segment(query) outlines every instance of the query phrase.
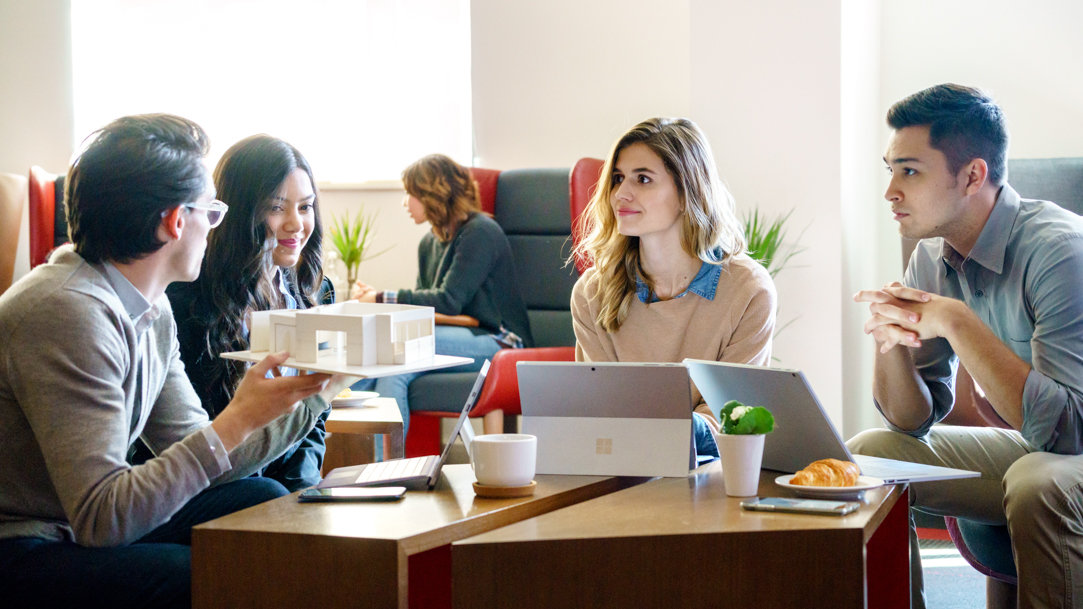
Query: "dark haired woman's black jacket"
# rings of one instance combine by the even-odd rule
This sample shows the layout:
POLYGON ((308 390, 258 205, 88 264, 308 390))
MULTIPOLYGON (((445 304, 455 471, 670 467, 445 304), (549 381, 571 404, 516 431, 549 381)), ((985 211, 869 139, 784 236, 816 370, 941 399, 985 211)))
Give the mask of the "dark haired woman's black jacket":
MULTIPOLYGON (((222 374, 215 369, 227 365, 228 360, 207 355, 205 337, 207 323, 214 317, 203 302, 197 305, 196 295, 198 282, 172 284, 167 290, 177 327, 181 355, 188 377, 201 400, 204 408, 213 420, 230 402, 232 392, 213 380, 222 374)), ((329 412, 325 411, 307 436, 262 469, 261 475, 277 480, 292 492, 318 483, 325 452, 325 422, 329 412)), ((328 279, 324 278, 317 300, 319 304, 333 304, 335 297, 334 288, 328 279)), ((312 306, 287 274, 287 286, 301 309, 312 306)), ((231 350, 242 350, 248 347, 235 345, 231 350)))

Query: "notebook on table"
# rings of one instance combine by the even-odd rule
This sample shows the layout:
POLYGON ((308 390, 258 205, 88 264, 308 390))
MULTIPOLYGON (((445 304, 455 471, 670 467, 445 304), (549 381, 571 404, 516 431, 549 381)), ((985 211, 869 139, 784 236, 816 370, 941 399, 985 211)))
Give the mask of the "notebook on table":
POLYGON ((522 432, 538 437, 536 471, 541 474, 655 476, 686 477, 695 462, 692 429, 691 388, 687 370, 682 364, 650 363, 519 362, 517 368, 522 414, 522 432))
POLYGON ((762 468, 784 472, 796 472, 817 459, 830 458, 852 461, 858 465, 864 475, 882 479, 887 483, 917 482, 976 477, 981 474, 976 472, 860 455, 851 454, 801 371, 700 360, 685 359, 690 376, 711 409, 717 414, 726 402, 733 399, 749 405, 766 406, 775 417, 775 429, 766 438, 762 468))
POLYGON ((428 456, 389 460, 382 462, 335 468, 329 472, 316 487, 325 488, 348 486, 385 486, 389 485, 402 486, 416 490, 432 489, 439 479, 442 468, 457 438, 461 436, 468 454, 473 437, 473 430, 468 422, 469 414, 477 401, 491 363, 486 359, 460 413, 448 442, 439 456, 432 455, 428 456))

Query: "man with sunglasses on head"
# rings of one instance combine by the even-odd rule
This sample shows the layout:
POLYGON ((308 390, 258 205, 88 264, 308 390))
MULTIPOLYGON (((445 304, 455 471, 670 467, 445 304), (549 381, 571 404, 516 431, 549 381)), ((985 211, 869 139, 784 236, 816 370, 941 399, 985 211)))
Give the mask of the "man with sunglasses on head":
POLYGON ((67 179, 67 215, 72 246, 64 246, 0 297, 0 530, 0 598, 6 606, 186 607, 190 605, 190 529, 194 525, 288 493, 278 481, 249 475, 307 433, 333 397, 351 379, 318 374, 295 376, 266 375, 287 358, 285 354, 272 355, 250 368, 226 409, 212 423, 202 408, 181 363, 175 325, 164 290, 172 282, 196 279, 210 231, 228 210, 216 197, 202 161, 209 144, 200 126, 169 114, 120 118, 99 131, 73 163, 67 179), (156 456, 135 467, 128 462, 129 450, 139 437, 156 456))

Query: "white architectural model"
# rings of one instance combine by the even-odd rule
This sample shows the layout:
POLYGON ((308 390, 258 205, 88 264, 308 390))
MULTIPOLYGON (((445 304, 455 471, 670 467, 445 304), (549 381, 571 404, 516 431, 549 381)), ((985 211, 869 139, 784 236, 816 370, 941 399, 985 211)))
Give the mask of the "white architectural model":
POLYGON ((355 366, 406 364, 433 358, 435 353, 434 332, 434 309, 429 307, 394 304, 370 304, 351 301, 313 307, 305 310, 277 310, 256 312, 252 314, 249 349, 253 352, 266 351, 270 352, 289 351, 293 359, 300 363, 316 363, 319 355, 319 344, 328 342, 337 358, 346 355, 346 365, 355 366))

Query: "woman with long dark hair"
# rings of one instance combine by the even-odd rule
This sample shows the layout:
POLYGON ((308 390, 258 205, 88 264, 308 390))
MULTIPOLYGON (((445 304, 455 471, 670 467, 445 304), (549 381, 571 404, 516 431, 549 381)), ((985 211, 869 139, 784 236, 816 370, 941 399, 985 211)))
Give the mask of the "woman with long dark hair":
MULTIPOLYGON (((178 327, 181 354, 189 377, 212 419, 228 404, 248 364, 219 357, 224 352, 248 349, 249 316, 253 311, 306 308, 335 301, 333 289, 322 273, 322 225, 313 173, 305 157, 287 142, 265 135, 255 135, 242 140, 225 152, 213 174, 218 198, 229 205, 230 212, 209 238, 199 277, 194 283, 171 285, 168 293, 178 327)), ((262 474, 277 480, 292 491, 319 483, 324 451, 326 411, 308 436, 262 470, 262 474)))

